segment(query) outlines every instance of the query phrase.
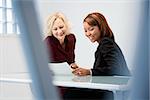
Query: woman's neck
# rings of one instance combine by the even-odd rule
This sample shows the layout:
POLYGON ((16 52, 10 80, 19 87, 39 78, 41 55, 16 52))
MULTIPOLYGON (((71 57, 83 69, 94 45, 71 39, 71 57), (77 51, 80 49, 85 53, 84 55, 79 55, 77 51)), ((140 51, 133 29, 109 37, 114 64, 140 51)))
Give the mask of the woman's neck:
POLYGON ((61 45, 64 50, 65 48, 65 41, 63 40, 64 41, 59 40, 60 44, 61 45))

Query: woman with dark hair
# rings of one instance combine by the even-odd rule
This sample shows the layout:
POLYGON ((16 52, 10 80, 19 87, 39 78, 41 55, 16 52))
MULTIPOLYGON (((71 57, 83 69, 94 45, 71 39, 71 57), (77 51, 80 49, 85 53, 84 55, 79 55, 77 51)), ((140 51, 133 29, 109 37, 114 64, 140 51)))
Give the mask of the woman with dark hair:
MULTIPOLYGON (((95 60, 94 65, 92 69, 87 69, 79 67, 74 69, 73 72, 75 75, 82 76, 90 75, 95 76, 115 76, 117 75, 126 76, 130 75, 125 59, 121 50, 117 44, 116 44, 113 33, 108 24, 104 16, 101 14, 97 12, 93 12, 95 13, 88 14, 84 20, 83 19, 83 23, 85 34, 90 40, 92 43, 96 42, 99 44, 95 53, 95 60)), ((101 90, 93 89, 85 89, 75 88, 71 88, 65 96, 66 96, 65 99, 68 100, 76 100, 80 99, 81 100, 113 100, 113 95, 112 91, 101 90)))
POLYGON ((95 60, 94 65, 92 69, 86 69, 79 67, 80 68, 75 68, 73 72, 76 75, 83 76, 87 75, 91 75, 95 76, 100 75, 106 76, 111 75, 130 75, 130 73, 127 66, 125 59, 121 50, 117 44, 116 44, 113 33, 108 24, 104 16, 101 14, 97 12, 93 12, 95 13, 88 14, 86 18, 83 21, 83 23, 85 34, 90 40, 92 43, 96 42, 99 44, 95 53, 95 60))

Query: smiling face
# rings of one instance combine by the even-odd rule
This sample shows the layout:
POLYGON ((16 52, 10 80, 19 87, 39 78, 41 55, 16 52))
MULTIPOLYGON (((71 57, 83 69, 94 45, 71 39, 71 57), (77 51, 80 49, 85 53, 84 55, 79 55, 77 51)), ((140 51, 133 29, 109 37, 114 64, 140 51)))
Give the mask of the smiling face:
POLYGON ((66 26, 63 20, 59 18, 57 18, 54 23, 52 29, 52 33, 55 38, 56 38, 60 41, 64 41, 66 34, 66 26))
POLYGON ((85 34, 90 40, 90 41, 94 43, 95 41, 100 42, 100 31, 98 26, 91 26, 86 22, 83 23, 85 34))

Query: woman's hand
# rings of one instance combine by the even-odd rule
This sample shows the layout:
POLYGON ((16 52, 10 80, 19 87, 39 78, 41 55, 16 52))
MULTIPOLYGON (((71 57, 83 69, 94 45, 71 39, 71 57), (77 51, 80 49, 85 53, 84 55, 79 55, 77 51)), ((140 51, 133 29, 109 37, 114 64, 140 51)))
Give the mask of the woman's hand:
POLYGON ((78 68, 78 65, 75 63, 71 63, 73 64, 70 64, 70 66, 73 70, 74 69, 78 68))
POLYGON ((74 75, 83 76, 90 75, 90 69, 81 68, 77 68, 72 71, 72 72, 74 75))

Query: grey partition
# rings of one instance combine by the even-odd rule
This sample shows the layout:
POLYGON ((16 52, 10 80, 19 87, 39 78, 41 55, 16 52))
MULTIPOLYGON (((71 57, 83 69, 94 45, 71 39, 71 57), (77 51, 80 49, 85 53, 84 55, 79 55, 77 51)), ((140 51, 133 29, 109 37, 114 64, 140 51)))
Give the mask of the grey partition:
POLYGON ((13 9, 16 15, 19 26, 21 32, 21 36, 23 48, 26 56, 26 59, 29 71, 32 81, 32 89, 36 100, 58 100, 59 98, 56 89, 53 85, 52 83, 52 79, 51 74, 48 68, 48 61, 46 51, 44 48, 44 44, 42 42, 42 38, 40 35, 41 31, 40 29, 40 25, 38 20, 38 16, 36 6, 36 2, 33 0, 12 0, 13 2, 13 9))

